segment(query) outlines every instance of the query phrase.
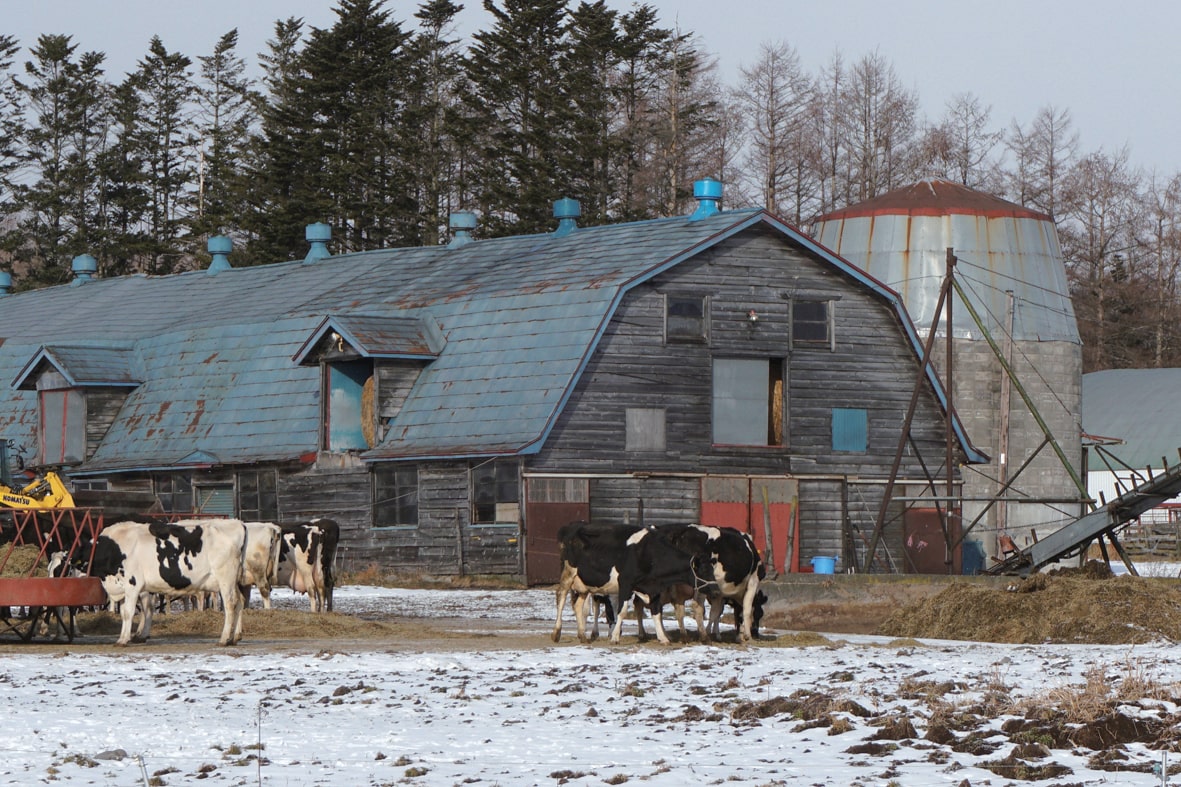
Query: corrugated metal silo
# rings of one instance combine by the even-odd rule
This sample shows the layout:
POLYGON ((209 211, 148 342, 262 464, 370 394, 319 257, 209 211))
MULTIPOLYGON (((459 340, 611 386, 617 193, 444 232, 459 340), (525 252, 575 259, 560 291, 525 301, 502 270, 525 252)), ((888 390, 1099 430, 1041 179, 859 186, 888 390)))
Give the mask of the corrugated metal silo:
MULTIPOLYGON (((996 343, 1008 349, 1015 374, 1073 466, 1081 474, 1081 346, 1055 226, 1050 216, 949 181, 928 179, 818 218, 813 235, 821 243, 898 291, 923 337, 930 332, 946 267, 946 249, 952 248, 957 259, 956 276, 996 343)), ((986 505, 972 500, 997 496, 1002 478, 1011 477, 1034 457, 1013 483, 1013 495, 1061 501, 1079 497, 1077 485, 1051 449, 1043 445, 1044 434, 1014 389, 1009 391, 1003 368, 965 307, 957 301, 952 311, 954 402, 973 442, 993 457, 992 464, 964 469, 965 522, 972 522, 986 505)), ((1047 503, 992 506, 969 535, 989 555, 999 555, 998 532, 1007 533, 1019 547, 1079 516, 1079 504, 1047 503)), ((936 364, 945 373, 943 341, 936 342, 936 364)), ((935 329, 939 337, 946 337, 946 309, 935 329)))

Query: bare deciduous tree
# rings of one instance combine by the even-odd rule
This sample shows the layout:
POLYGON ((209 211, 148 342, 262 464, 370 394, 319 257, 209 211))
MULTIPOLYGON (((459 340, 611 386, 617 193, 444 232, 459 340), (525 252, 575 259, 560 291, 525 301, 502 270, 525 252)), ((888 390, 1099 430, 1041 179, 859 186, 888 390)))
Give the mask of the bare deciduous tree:
POLYGON ((813 82, 802 67, 798 53, 787 42, 763 43, 760 49, 759 58, 752 66, 741 68, 742 83, 735 92, 740 108, 749 128, 749 138, 744 173, 752 191, 758 195, 763 206, 798 223, 814 209, 816 173, 813 166, 816 139, 809 121, 815 91, 813 82))

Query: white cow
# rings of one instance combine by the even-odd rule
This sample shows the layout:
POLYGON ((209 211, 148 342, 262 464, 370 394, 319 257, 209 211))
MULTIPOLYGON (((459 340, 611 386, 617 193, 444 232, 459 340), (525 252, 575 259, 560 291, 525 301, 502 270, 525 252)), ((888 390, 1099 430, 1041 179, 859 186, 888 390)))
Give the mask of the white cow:
MULTIPOLYGON (((133 618, 141 593, 154 593, 173 598, 203 591, 217 591, 226 614, 219 643, 223 645, 235 644, 241 639, 241 615, 243 599, 239 586, 247 545, 247 529, 240 520, 208 519, 179 524, 122 522, 104 528, 96 542, 89 575, 99 578, 112 601, 121 602, 122 629, 116 644, 126 645, 130 642, 133 618)), ((148 605, 136 635, 138 641, 150 637, 151 613, 148 605)))

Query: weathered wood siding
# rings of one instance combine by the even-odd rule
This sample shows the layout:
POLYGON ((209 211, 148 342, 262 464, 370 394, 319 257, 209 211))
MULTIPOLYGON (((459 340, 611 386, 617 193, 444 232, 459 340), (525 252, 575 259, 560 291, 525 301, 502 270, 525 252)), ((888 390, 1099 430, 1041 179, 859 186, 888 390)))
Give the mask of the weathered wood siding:
POLYGON ((372 476, 366 466, 333 466, 325 460, 312 469, 279 478, 280 517, 287 522, 323 515, 337 520, 342 528, 339 564, 346 570, 376 565, 391 571, 447 576, 476 574, 517 575, 522 571, 519 543, 520 525, 471 525, 470 517, 468 465, 462 462, 419 463, 419 526, 373 528, 372 523, 372 476))
POLYGON ((127 388, 109 388, 93 387, 84 390, 86 411, 86 422, 85 426, 86 438, 86 459, 91 458, 106 434, 127 397, 129 392, 127 388))
MULTIPOLYGON (((698 485, 681 478, 660 478, 660 473, 727 473, 883 479, 889 475, 918 368, 916 356, 892 307, 859 283, 829 268, 769 230, 752 228, 628 293, 540 455, 529 462, 531 472, 654 473, 640 485, 599 481, 591 512, 614 518, 635 514, 637 489, 643 489, 646 522, 695 515, 700 503, 698 485), (784 446, 714 446, 711 441, 712 360, 718 358, 782 358, 787 380, 787 438, 784 446), (664 343, 665 293, 710 296, 710 343, 664 343), (835 320, 835 351, 827 345, 791 345, 791 299, 830 300, 835 320), (626 451, 625 411, 630 407, 666 410, 666 451, 659 452, 626 451), (868 411, 868 450, 862 454, 832 450, 832 408, 858 408, 868 411), (747 319, 751 309, 758 313, 757 323, 747 319)), ((800 481, 802 555, 842 555, 848 542, 841 480, 800 481)), ((911 431, 929 463, 940 464, 944 431, 942 412, 931 389, 924 385, 911 431)), ((869 501, 848 511, 867 538, 872 533, 878 502, 869 501)), ((925 473, 911 450, 904 453, 901 475, 921 479, 925 473)))

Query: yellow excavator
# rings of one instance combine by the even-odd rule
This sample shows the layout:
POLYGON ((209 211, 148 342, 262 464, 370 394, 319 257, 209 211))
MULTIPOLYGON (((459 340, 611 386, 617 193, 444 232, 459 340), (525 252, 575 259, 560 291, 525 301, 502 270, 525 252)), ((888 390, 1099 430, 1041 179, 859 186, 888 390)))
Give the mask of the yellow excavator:
POLYGON ((16 486, 9 467, 8 458, 9 441, 0 437, 0 508, 31 509, 44 509, 71 508, 75 506, 73 497, 64 480, 58 473, 51 471, 39 474, 23 486, 16 486))

